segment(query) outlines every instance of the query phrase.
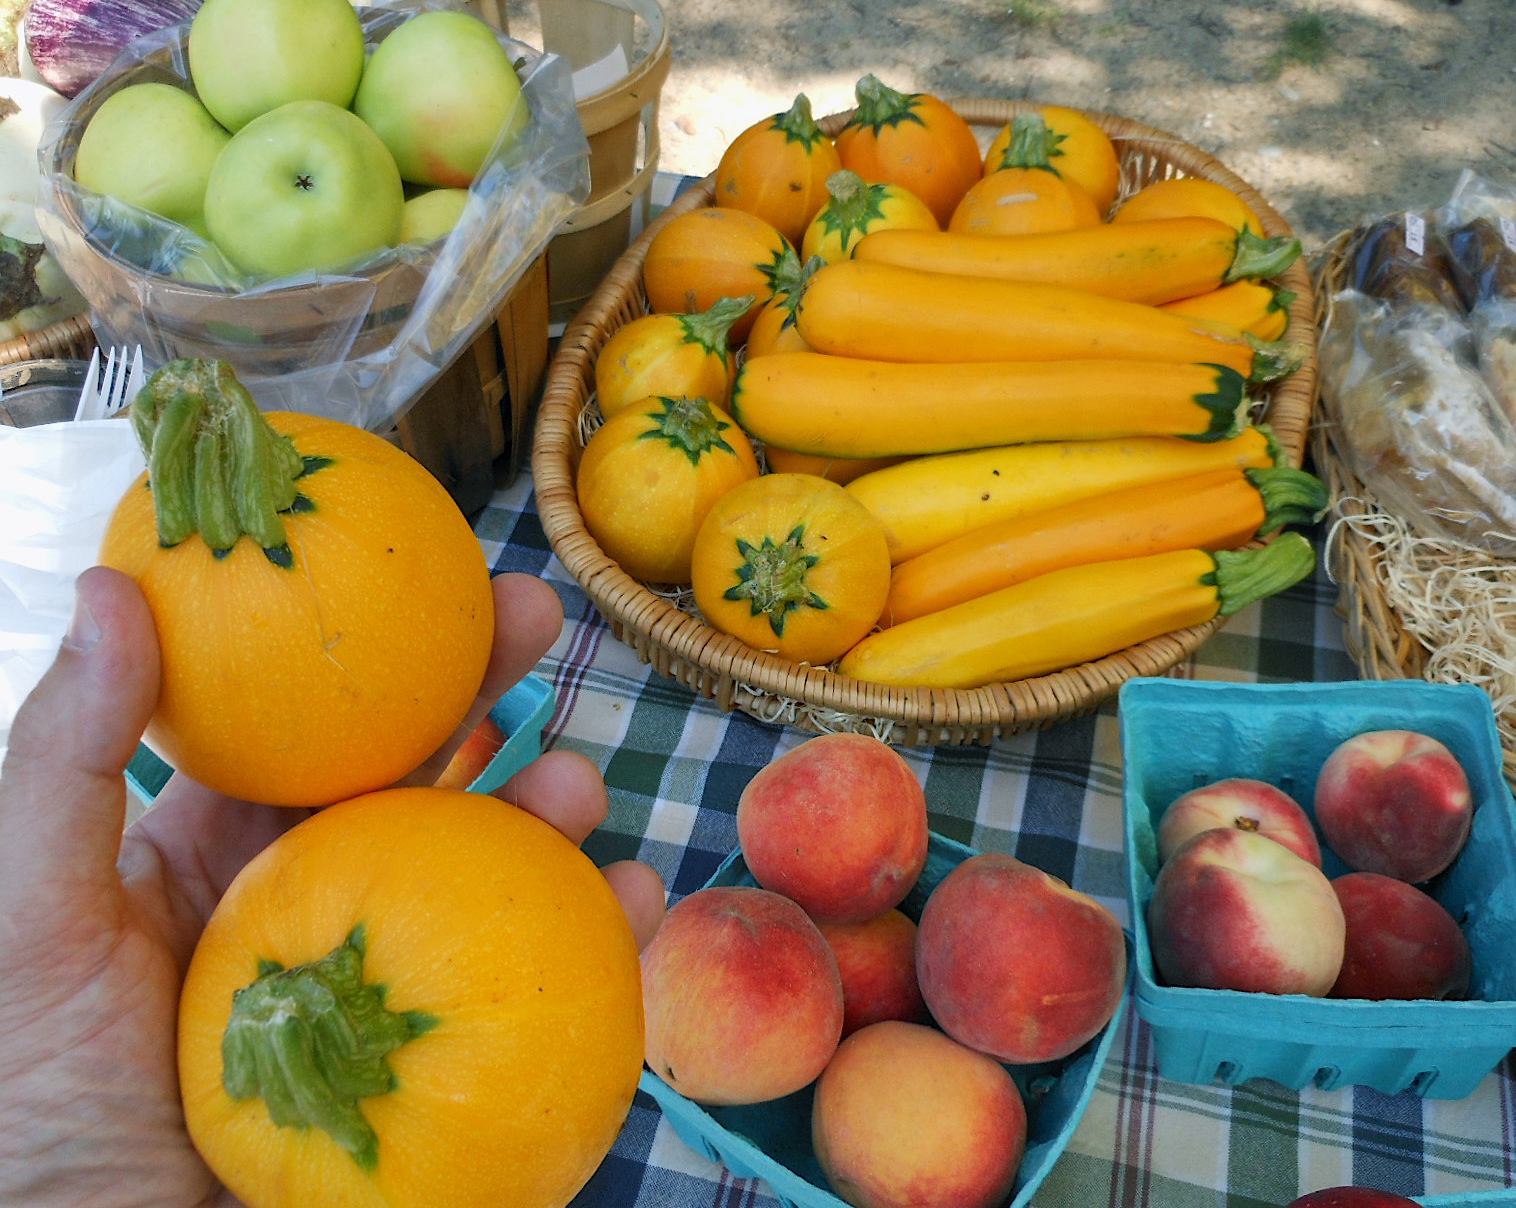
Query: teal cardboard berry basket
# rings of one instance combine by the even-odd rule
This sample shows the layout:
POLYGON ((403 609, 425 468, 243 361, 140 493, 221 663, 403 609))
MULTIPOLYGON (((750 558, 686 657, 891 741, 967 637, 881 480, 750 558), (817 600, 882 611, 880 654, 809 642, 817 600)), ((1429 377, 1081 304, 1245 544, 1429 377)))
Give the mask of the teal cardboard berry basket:
MULTIPOLYGON (((1118 699, 1125 778, 1124 801, 1128 887, 1135 951, 1134 1012, 1152 1028, 1158 1072, 1168 1079, 1201 1085, 1267 1078, 1298 1090, 1310 1084, 1328 1090, 1360 1084, 1391 1095, 1406 1092, 1437 1099, 1463 1099, 1516 1045, 1516 809, 1502 774, 1501 752, 1489 697, 1478 687, 1411 680, 1271 685, 1137 678, 1122 686, 1118 699), (1459 921, 1471 948, 1473 967, 1469 998, 1461 1001, 1370 1001, 1187 988, 1161 984, 1155 970, 1145 918, 1157 870, 1156 830, 1165 808, 1184 791, 1229 776, 1269 781, 1295 798, 1314 819, 1312 799, 1317 773, 1336 744, 1363 731, 1400 728, 1426 732, 1449 747, 1467 772, 1476 806, 1471 836, 1451 867, 1422 886, 1459 921)), ((1331 852, 1323 851, 1323 870, 1331 877, 1348 871, 1331 852)))
MULTIPOLYGON (((828 1187, 810 1144, 811 1086, 767 1103, 732 1107, 702 1107, 675 1091, 654 1074, 644 1068, 639 1087, 656 1101, 677 1135, 693 1149, 728 1168, 737 1178, 761 1178, 787 1208, 849 1208, 828 1187)), ((1058 1061, 1031 1066, 1007 1066, 1022 1093, 1028 1116, 1027 1143, 1007 1208, 1024 1208, 1067 1146, 1087 1106, 1128 1001, 1125 993, 1110 1023, 1080 1049, 1058 1061)), ((929 894, 948 873, 976 850, 933 833, 929 841, 928 860, 921 877, 899 909, 916 922, 929 894)), ((710 885, 756 885, 739 849, 726 859, 706 884, 710 885)))

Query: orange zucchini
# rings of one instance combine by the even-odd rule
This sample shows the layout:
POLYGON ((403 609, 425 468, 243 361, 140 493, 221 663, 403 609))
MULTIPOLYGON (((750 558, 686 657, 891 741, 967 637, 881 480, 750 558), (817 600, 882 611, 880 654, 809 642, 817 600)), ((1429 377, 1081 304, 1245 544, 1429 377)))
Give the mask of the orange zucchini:
POLYGON ((1086 360, 922 364, 854 359, 815 352, 789 352, 751 358, 738 372, 730 409, 741 427, 764 444, 816 455, 857 458, 916 455, 1026 442, 1166 434, 1204 442, 1235 436, 1247 422, 1248 403, 1241 374, 1222 365, 1086 360))
POLYGON ((1290 323, 1289 308, 1296 297, 1294 293, 1257 280, 1239 280, 1216 290, 1162 304, 1163 309, 1188 316, 1227 323, 1264 341, 1278 341, 1286 332, 1290 323))
POLYGON ((1229 615, 1259 598, 1281 591, 1311 574, 1316 558, 1308 538, 1290 531, 1258 549, 1211 551, 1192 549, 1066 567, 864 637, 840 659, 838 672, 855 679, 901 687, 964 689, 1042 675, 1110 655, 1138 643, 1229 615))
POLYGON ((841 458, 809 455, 775 447, 767 447, 765 451, 765 459, 769 473, 806 473, 825 478, 840 485, 845 485, 863 474, 898 463, 905 459, 898 457, 866 458, 841 458))
POLYGON ((1190 548, 1210 550, 1234 548, 1289 524, 1314 522, 1328 504, 1326 488, 1318 478, 1291 466, 1240 469, 1229 467, 1178 480, 1142 484, 1031 512, 980 528, 895 566, 881 624, 889 627, 1064 567, 1190 548))
POLYGON ((1279 465, 1280 451, 1269 430, 1254 425, 1232 439, 1205 443, 1164 436, 1031 443, 919 457, 858 477, 846 488, 881 520, 894 564, 975 529, 1014 516, 1129 486, 1186 477, 1215 468, 1279 465))
POLYGON ((854 251, 855 258, 953 274, 1050 283, 1080 288, 1108 297, 1156 305, 1213 291, 1233 281, 1278 275, 1301 254, 1301 243, 1294 238, 1261 239, 1209 217, 1184 217, 1012 235, 971 235, 953 231, 880 231, 864 237, 854 251))
POLYGON ((809 346, 818 351, 865 359, 918 362, 1098 359, 1223 364, 1248 377, 1254 372, 1255 349, 1239 330, 1069 286, 958 275, 854 259, 823 267, 810 280, 797 309, 797 326, 809 346))

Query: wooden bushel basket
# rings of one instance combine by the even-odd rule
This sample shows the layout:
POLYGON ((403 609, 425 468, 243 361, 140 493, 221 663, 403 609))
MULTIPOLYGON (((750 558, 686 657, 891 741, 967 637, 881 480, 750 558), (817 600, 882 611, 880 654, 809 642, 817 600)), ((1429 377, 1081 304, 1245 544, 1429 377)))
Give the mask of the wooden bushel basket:
MULTIPOLYGON (((827 668, 797 664, 750 647, 709 627, 695 611, 688 592, 672 598, 652 591, 608 558, 584 527, 573 482, 585 434, 599 413, 594 396, 594 359, 613 331, 649 311, 640 276, 648 245, 664 224, 681 214, 713 203, 714 181, 708 177, 667 208, 621 257, 566 333, 551 364, 536 427, 532 464, 538 509, 553 551, 607 621, 614 635, 658 672, 717 702, 719 707, 816 732, 847 730, 871 733, 899 745, 988 743, 1001 736, 1038 729, 1094 710, 1132 677, 1164 674, 1191 655, 1223 623, 1219 620, 1152 639, 1098 660, 1042 676, 967 690, 905 689, 854 680, 827 668)), ((1086 113, 1113 138, 1122 164, 1122 196, 1158 179, 1181 174, 1208 178, 1234 189, 1260 217, 1267 235, 1290 235, 1290 228, 1260 194, 1211 156, 1163 131, 1109 114, 1086 113)), ((1316 390, 1314 307, 1309 273, 1298 261, 1283 275, 1282 284, 1296 295, 1290 308, 1292 340, 1307 353, 1298 369, 1260 394, 1261 416, 1276 433, 1290 465, 1303 460, 1316 390)), ((1038 103, 963 99, 952 104, 972 125, 996 130, 1038 103)), ((822 128, 835 135, 850 114, 824 118, 822 128)))

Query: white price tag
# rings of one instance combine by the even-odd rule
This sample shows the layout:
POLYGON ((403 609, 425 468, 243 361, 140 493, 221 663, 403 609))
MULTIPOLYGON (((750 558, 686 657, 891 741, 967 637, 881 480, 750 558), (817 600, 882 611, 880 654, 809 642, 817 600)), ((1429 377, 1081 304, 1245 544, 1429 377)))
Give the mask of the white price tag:
POLYGON ((1419 256, 1425 253, 1425 221, 1420 215, 1408 212, 1405 217, 1405 242, 1408 249, 1414 254, 1419 256))

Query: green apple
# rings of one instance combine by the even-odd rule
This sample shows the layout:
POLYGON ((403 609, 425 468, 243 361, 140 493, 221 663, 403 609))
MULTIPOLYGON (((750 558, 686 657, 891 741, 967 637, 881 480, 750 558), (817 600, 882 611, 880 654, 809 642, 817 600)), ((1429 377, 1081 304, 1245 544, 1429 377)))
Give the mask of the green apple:
POLYGON ((190 75, 195 89, 208 111, 229 130, 235 133, 254 118, 292 100, 318 99, 347 108, 351 103, 364 67, 365 47, 361 22, 350 0, 205 0, 192 19, 187 47, 190 75))
POLYGON ((76 150, 74 179, 87 188, 171 220, 204 235, 203 202, 212 167, 231 136, 190 92, 166 83, 148 82, 127 86, 108 96, 87 122, 76 150))
POLYGON ((253 120, 233 135, 215 163, 206 189, 205 216, 211 239, 234 265, 248 274, 281 276, 344 265, 398 242, 404 205, 403 186, 393 159, 379 138, 354 113, 323 100, 292 101, 253 120))
POLYGON ((392 30, 371 53, 351 108, 379 134, 393 155, 405 180, 422 185, 468 187, 499 139, 516 140, 529 123, 529 112, 514 65, 492 29, 482 19, 461 11, 425 11, 392 30))
POLYGON ((454 228, 461 217, 469 197, 469 190, 461 187, 427 188, 406 200, 398 243, 428 244, 447 235, 454 228))

